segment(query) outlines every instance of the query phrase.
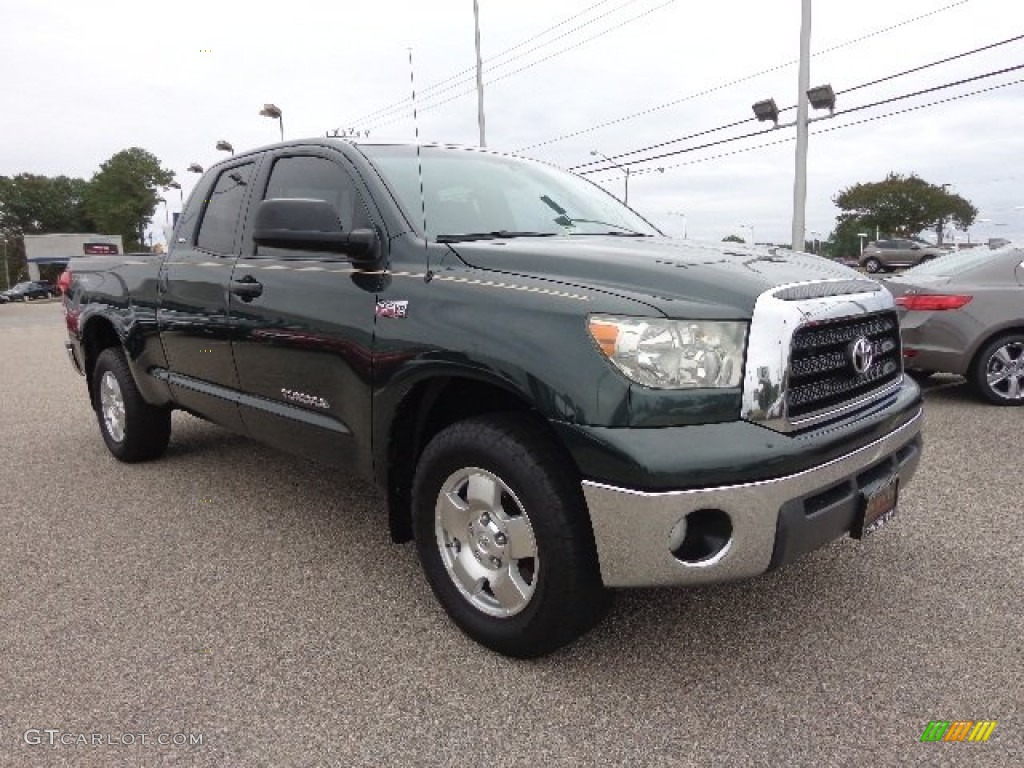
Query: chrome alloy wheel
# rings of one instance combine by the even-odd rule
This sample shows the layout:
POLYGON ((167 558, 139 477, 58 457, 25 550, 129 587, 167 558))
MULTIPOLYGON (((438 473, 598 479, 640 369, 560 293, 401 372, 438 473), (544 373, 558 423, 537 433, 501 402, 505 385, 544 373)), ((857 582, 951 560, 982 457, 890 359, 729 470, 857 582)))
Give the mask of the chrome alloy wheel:
POLYGON ((100 405, 105 427, 111 439, 119 443, 124 440, 126 419, 124 398, 119 384, 112 372, 106 371, 102 377, 100 387, 100 405))
POLYGON ((512 616, 526 608, 535 591, 539 569, 536 541, 530 521, 521 503, 508 486, 497 476, 483 469, 471 467, 461 469, 450 475, 442 486, 435 507, 435 530, 442 561, 451 579, 461 594, 471 605, 487 615, 502 618, 512 616))
POLYGON ((986 365, 985 373, 988 386, 993 393, 1006 400, 1019 400, 1024 399, 1024 343, 1011 341, 998 348, 989 358, 986 365))

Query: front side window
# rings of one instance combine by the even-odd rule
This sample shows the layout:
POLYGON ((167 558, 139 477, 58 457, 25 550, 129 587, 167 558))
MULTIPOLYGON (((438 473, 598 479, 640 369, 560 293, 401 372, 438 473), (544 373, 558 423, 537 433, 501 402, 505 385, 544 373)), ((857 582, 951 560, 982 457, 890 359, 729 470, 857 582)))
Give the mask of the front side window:
POLYGON ((265 194, 264 199, 297 198, 324 200, 331 204, 338 213, 342 231, 347 232, 353 229, 371 227, 371 222, 354 184, 346 171, 337 164, 325 158, 309 156, 283 157, 274 164, 265 194))
POLYGON ((425 227, 428 238, 472 238, 473 235, 583 235, 602 234, 650 236, 660 234, 651 224, 599 187, 580 177, 551 166, 518 158, 465 149, 438 147, 422 147, 419 159, 414 146, 386 145, 360 145, 360 149, 369 158, 404 210, 409 221, 420 231, 425 227), (420 192, 421 175, 423 188, 422 199, 420 192))
POLYGON ((197 237, 197 248, 219 254, 232 254, 234 246, 235 234, 239 225, 242 204, 254 167, 252 163, 227 168, 222 172, 210 194, 197 237))

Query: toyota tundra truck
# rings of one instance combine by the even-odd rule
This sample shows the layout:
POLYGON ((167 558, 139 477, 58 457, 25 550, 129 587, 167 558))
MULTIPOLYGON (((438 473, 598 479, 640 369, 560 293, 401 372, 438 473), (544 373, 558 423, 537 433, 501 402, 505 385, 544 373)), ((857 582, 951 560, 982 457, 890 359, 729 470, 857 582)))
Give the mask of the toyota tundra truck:
POLYGON ((288 452, 366 477, 381 489, 394 542, 414 541, 427 582, 453 622, 476 641, 507 656, 536 657, 574 640, 600 620, 612 588, 704 584, 757 576, 841 537, 863 538, 890 521, 922 456, 920 389, 903 374, 899 324, 892 297, 882 285, 846 267, 805 253, 667 238, 649 222, 596 185, 550 165, 476 148, 321 139, 281 143, 236 155, 205 172, 186 204, 166 256, 76 257, 63 277, 69 358, 85 380, 104 444, 123 463, 156 459, 169 444, 172 410, 181 410, 288 452))

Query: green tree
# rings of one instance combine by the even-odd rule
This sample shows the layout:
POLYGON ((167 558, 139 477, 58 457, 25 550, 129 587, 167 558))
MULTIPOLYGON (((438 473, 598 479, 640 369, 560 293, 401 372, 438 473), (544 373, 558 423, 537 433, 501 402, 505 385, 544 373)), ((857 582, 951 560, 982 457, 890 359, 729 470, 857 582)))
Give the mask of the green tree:
POLYGON ((12 177, 0 176, 0 231, 13 238, 26 234, 41 234, 88 231, 92 224, 85 211, 84 199, 88 184, 87 180, 62 176, 52 177, 23 173, 12 177))
POLYGON ((739 236, 731 234, 723 238, 722 242, 728 242, 745 244, 745 240, 739 236))
POLYGON ((842 212, 838 218, 836 231, 831 239, 842 242, 845 249, 849 246, 851 232, 855 237, 857 231, 873 234, 877 231, 889 237, 914 237, 927 229, 935 229, 941 244, 944 224, 949 220, 961 229, 965 229, 973 223, 978 211, 969 201, 959 195, 948 192, 944 186, 931 184, 913 174, 906 176, 891 172, 883 181, 856 184, 839 191, 832 200, 842 212))
POLYGON ((117 153, 105 162, 91 180, 86 197, 86 209, 100 231, 106 234, 120 234, 124 240, 126 250, 142 250, 146 224, 152 217, 157 205, 159 190, 174 180, 174 173, 161 167, 158 158, 143 149, 134 147, 117 153))
POLYGON ((92 223, 85 211, 84 200, 88 182, 83 179, 64 176, 50 177, 26 173, 10 177, 0 176, 0 239, 6 263, 0 270, 0 282, 5 290, 8 286, 5 279, 8 274, 13 283, 28 276, 22 235, 70 232, 86 232, 92 230, 92 223))

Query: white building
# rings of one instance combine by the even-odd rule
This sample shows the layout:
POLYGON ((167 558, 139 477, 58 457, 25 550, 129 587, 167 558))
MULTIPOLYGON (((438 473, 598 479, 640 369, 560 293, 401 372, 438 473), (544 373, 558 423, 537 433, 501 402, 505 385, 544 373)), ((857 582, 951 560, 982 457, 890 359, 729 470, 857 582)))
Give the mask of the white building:
POLYGON ((123 243, 121 235, 81 234, 49 234, 45 235, 23 235, 30 280, 40 279, 39 264, 55 264, 66 265, 71 257, 87 255, 113 255, 123 253, 123 243))

